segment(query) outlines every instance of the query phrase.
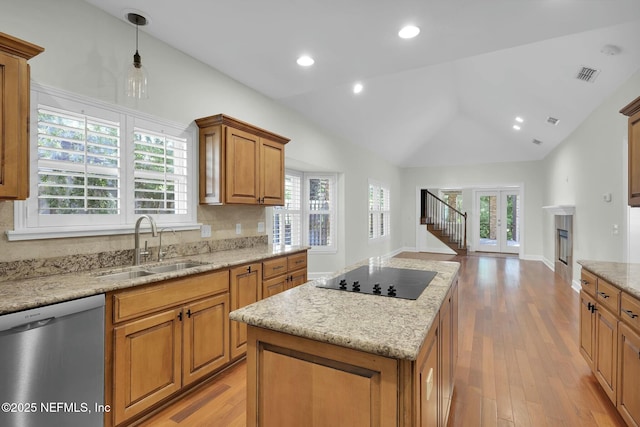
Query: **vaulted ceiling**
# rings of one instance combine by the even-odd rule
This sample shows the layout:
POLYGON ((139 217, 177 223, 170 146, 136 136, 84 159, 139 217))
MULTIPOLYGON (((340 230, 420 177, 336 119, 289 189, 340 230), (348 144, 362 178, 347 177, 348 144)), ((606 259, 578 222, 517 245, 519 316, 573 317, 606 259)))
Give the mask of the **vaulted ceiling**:
POLYGON ((640 69, 640 0, 285 0, 85 0, 122 20, 131 9, 148 17, 151 23, 142 30, 298 112, 335 134, 374 151, 400 167, 535 160, 544 158, 617 88, 640 69), (421 28, 418 37, 408 40, 397 37, 399 29, 408 22, 421 28), (598 70, 595 80, 588 82, 575 78, 583 67, 598 70), (295 61, 302 54, 312 55, 316 64, 303 69, 295 61), (354 95, 352 88, 357 81, 364 85, 363 92, 354 95), (514 130, 515 118, 521 116, 520 130, 514 130), (548 116, 560 120, 555 125, 548 123, 548 116))

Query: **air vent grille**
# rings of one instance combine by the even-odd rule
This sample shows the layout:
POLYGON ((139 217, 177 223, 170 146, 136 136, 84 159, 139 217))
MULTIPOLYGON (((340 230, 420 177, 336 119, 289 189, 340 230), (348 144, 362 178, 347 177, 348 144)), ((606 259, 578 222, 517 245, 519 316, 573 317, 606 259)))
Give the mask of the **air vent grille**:
POLYGON ((559 119, 550 116, 546 118, 547 123, 554 125, 557 125, 559 121, 559 119))
POLYGON ((581 80, 587 82, 594 82, 596 78, 600 72, 600 70, 584 66, 582 66, 579 70, 576 75, 576 79, 581 80))
POLYGON ((533 143, 537 145, 541 145, 542 143, 542 141, 537 139, 533 139, 532 142, 533 143))

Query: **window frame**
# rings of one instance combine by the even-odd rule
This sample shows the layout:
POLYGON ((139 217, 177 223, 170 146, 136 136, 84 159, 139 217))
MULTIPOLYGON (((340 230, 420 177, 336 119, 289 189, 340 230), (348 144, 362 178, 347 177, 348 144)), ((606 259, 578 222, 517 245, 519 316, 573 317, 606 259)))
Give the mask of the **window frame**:
MULTIPOLYGON (((301 186, 300 199, 301 207, 300 214, 301 240, 300 245, 309 247, 309 253, 321 253, 326 254, 333 253, 337 253, 338 249, 337 234, 338 226, 337 221, 338 205, 339 201, 338 192, 338 177, 337 173, 312 172, 304 172, 286 169, 285 175, 299 176, 301 179, 301 186), (330 215, 330 227, 331 245, 323 246, 311 246, 309 243, 309 216, 314 213, 322 213, 325 212, 330 215), (330 182, 330 193, 333 197, 330 203, 330 209, 326 211, 310 211, 309 208, 310 187, 309 180, 314 178, 321 179, 329 178, 330 182)), ((267 219, 267 231, 269 242, 273 244, 273 239, 274 231, 273 226, 274 216, 276 208, 269 209, 269 216, 267 219)))
POLYGON ((197 133, 193 124, 186 125, 161 119, 123 106, 108 103, 58 89, 31 82, 30 112, 32 119, 30 125, 30 196, 26 201, 14 201, 14 229, 6 232, 9 241, 125 234, 133 233, 135 222, 138 216, 134 212, 133 195, 134 183, 133 157, 134 143, 133 138, 134 126, 157 133, 162 133, 187 140, 187 215, 151 215, 159 226, 169 226, 175 230, 188 230, 199 229, 200 225, 197 221, 197 150, 197 133), (112 121, 120 123, 120 213, 116 215, 70 215, 65 218, 61 215, 54 218, 41 218, 47 215, 38 215, 38 110, 41 105, 45 108, 50 108, 112 121))
MULTIPOLYGON (((303 217, 304 217, 303 208, 304 178, 304 174, 301 172, 290 170, 285 170, 285 180, 287 175, 294 177, 300 180, 298 198, 299 209, 290 209, 285 206, 274 206, 271 210, 271 217, 267 220, 270 227, 268 232, 269 238, 272 243, 274 242, 274 226, 275 216, 279 214, 284 215, 290 214, 291 215, 298 215, 299 239, 291 245, 302 245, 304 238, 303 217)), ((280 232, 280 242, 285 241, 285 233, 283 228, 280 232)), ((275 244, 282 245, 282 243, 273 243, 275 244)), ((286 199, 286 193, 285 195, 285 201, 286 199)))
POLYGON ((389 186, 379 181, 373 179, 369 179, 367 189, 367 205, 368 203, 367 214, 368 217, 366 222, 368 239, 369 243, 379 242, 389 239, 391 235, 391 205, 390 201, 391 197, 391 192, 389 186), (379 196, 380 191, 386 192, 386 209, 380 209, 379 196), (381 219, 383 216, 386 218, 384 235, 382 234, 380 229, 381 219), (370 232, 371 220, 371 215, 375 215, 373 222, 373 237, 370 232), (370 194, 373 188, 374 199, 372 204, 370 200, 370 194))

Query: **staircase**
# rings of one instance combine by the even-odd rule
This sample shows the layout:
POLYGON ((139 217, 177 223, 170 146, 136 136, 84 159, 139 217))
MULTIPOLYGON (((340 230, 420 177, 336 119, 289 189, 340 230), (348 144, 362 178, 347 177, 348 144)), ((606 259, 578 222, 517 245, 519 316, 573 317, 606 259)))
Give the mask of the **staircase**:
POLYGON ((467 255, 466 233, 467 213, 462 213, 429 191, 423 189, 421 192, 421 216, 420 223, 426 225, 429 232, 452 249, 459 255, 467 255))

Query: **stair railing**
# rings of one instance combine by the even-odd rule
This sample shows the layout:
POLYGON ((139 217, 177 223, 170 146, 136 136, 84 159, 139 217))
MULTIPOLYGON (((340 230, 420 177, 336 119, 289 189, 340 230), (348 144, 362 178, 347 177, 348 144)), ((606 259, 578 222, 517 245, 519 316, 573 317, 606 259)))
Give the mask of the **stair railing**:
POLYGON ((435 229, 441 230, 449 239, 457 244, 459 249, 466 249, 467 244, 466 233, 467 213, 463 213, 447 203, 429 191, 422 188, 421 193, 421 224, 432 224, 435 229))

